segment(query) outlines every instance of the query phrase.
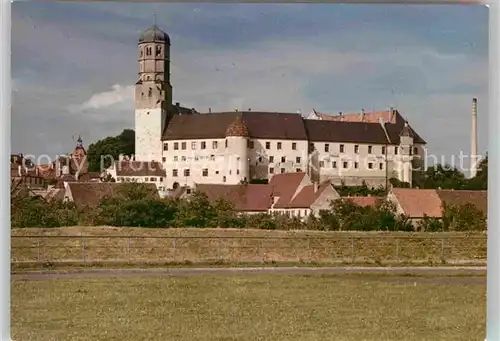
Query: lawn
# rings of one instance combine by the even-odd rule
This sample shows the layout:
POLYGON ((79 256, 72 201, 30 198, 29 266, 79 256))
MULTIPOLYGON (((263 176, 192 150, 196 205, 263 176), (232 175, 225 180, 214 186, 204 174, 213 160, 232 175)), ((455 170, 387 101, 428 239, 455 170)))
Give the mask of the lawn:
POLYGON ((485 340, 485 284, 443 283, 410 279, 389 281, 385 278, 281 275, 197 275, 181 277, 35 280, 31 281, 12 280, 12 331, 14 340, 46 340, 85 341, 132 340, 136 341, 163 340, 182 341, 241 340, 289 341, 344 340, 420 340, 485 340))
POLYGON ((270 231, 254 229, 155 229, 99 227, 70 227, 49 229, 12 229, 12 261, 17 262, 92 262, 119 261, 127 263, 155 262, 176 263, 233 263, 279 262, 342 264, 376 264, 409 263, 429 265, 465 261, 473 261, 484 262, 486 258, 486 238, 485 234, 435 233, 383 233, 300 231, 270 231), (81 237, 73 238, 67 237, 72 235, 81 237), (39 234, 47 237, 38 238, 39 234))

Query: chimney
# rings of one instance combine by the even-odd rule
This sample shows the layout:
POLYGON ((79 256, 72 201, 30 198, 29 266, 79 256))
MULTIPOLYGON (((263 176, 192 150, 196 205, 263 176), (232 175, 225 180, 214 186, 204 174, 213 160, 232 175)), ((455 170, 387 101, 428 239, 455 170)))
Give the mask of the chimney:
POLYGON ((211 112, 211 108, 210 107, 208 111, 209 111, 210 114, 211 112))
POLYGON ((472 103, 472 117, 471 138, 471 142, 470 173, 470 177, 472 178, 476 176, 477 174, 477 98, 473 98, 472 103))
POLYGON ((363 109, 361 109, 361 121, 364 121, 365 115, 365 110, 363 109))

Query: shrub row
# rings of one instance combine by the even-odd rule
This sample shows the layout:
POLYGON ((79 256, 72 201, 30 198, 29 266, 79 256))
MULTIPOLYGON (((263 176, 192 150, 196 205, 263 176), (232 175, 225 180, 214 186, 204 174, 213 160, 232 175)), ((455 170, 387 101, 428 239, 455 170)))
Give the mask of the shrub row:
POLYGON ((13 227, 55 227, 80 225, 91 226, 109 225, 109 226, 161 228, 192 227, 251 228, 268 229, 298 229, 344 231, 414 231, 414 230, 434 232, 445 231, 482 231, 486 229, 486 220, 483 214, 472 205, 454 206, 445 206, 442 219, 435 219, 427 217, 412 225, 408 218, 397 214, 394 205, 381 199, 375 206, 362 207, 343 199, 332 202, 330 209, 321 211, 318 217, 310 216, 305 219, 285 215, 255 214, 248 215, 235 213, 232 206, 229 202, 221 200, 211 203, 203 193, 193 193, 189 200, 169 199, 171 198, 160 199, 152 197, 149 192, 143 191, 137 183, 130 187, 124 186, 118 196, 102 199, 97 207, 77 208, 72 202, 46 201, 39 197, 30 196, 27 192, 22 192, 11 199, 11 219, 13 227))

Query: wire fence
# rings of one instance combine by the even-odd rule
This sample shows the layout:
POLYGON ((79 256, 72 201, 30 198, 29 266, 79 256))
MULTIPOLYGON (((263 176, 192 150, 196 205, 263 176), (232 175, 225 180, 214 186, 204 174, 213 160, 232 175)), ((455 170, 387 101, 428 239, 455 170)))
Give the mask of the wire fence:
POLYGON ((11 251, 12 263, 80 263, 84 264, 110 262, 123 263, 208 263, 218 262, 233 263, 258 262, 288 262, 364 264, 400 263, 481 264, 486 262, 486 236, 403 236, 370 236, 364 235, 356 236, 314 237, 310 236, 290 237, 245 237, 155 236, 84 236, 80 235, 62 236, 41 236, 12 236, 11 251))

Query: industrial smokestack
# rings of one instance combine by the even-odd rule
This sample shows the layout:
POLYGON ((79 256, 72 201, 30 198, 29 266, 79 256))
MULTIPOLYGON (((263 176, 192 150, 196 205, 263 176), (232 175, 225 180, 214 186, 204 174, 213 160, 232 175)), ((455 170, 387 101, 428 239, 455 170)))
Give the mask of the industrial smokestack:
POLYGON ((470 174, 471 178, 475 177, 477 174, 477 98, 473 98, 472 105, 472 115, 471 138, 471 153, 470 170, 470 174))

